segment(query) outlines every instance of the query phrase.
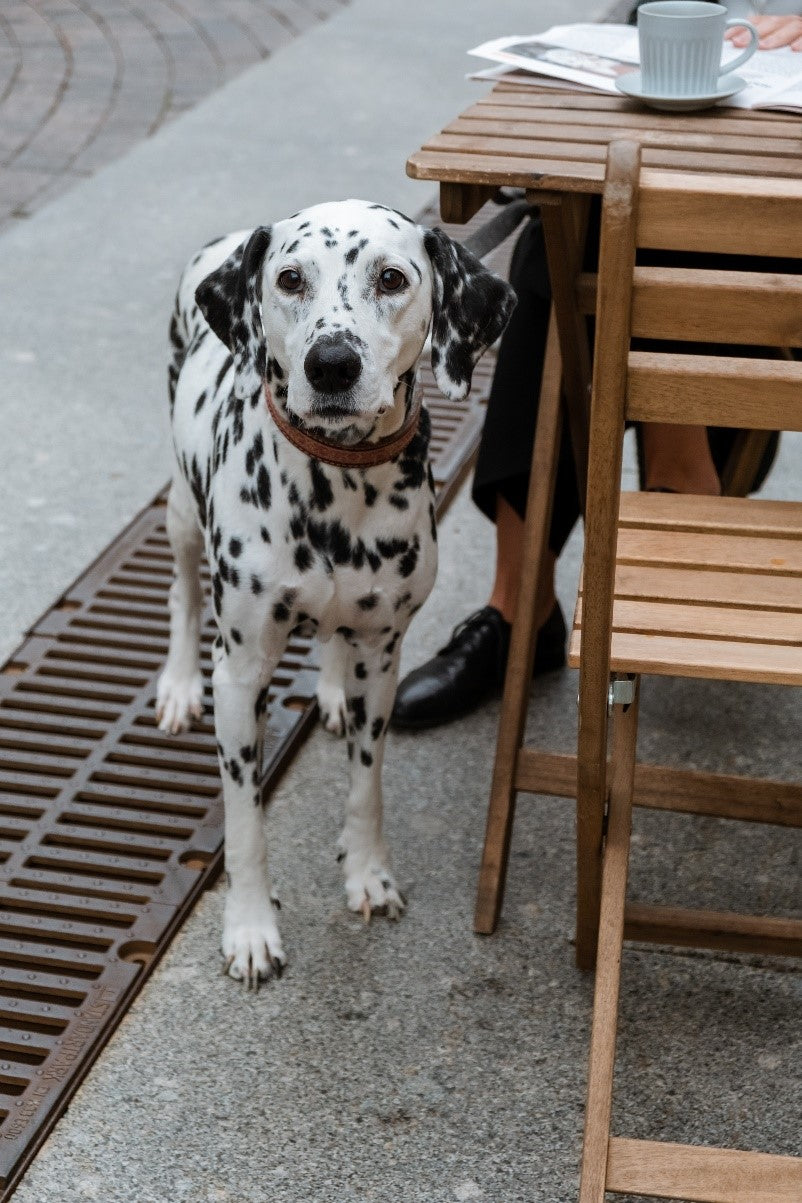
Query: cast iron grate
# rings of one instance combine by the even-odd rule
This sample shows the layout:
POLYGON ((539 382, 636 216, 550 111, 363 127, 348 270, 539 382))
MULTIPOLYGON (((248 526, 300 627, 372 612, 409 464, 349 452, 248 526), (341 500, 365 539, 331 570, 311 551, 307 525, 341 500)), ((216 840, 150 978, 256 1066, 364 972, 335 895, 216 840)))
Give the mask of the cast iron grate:
MULTIPOLYGON (((178 739, 159 733, 154 720, 156 680, 168 648, 167 593, 173 572, 161 496, 145 509, 32 629, 29 636, 0 671, 0 1033, 0 1201, 8 1198, 37 1150, 200 893, 213 881, 222 866, 222 811, 209 684, 203 721, 178 739)), ((270 789, 315 721, 315 655, 312 641, 293 637, 273 681, 263 785, 270 789)), ((493 366, 490 355, 477 367, 470 401, 457 406, 442 399, 428 370, 422 373, 423 390, 433 419, 432 457, 441 514, 473 461, 493 366)), ((208 682, 214 622, 207 607, 203 632, 203 666, 208 682)))

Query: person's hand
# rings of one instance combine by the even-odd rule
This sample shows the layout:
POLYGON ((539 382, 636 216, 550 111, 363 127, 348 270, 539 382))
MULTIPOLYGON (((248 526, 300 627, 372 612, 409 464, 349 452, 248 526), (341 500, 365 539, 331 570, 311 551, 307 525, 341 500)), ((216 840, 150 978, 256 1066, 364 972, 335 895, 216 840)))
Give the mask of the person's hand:
MULTIPOLYGON (((749 17, 760 36, 759 49, 767 50, 790 46, 793 51, 802 51, 802 17, 793 15, 765 16, 749 17)), ((742 29, 735 28, 727 32, 726 37, 735 47, 746 47, 749 43, 749 34, 742 29)))

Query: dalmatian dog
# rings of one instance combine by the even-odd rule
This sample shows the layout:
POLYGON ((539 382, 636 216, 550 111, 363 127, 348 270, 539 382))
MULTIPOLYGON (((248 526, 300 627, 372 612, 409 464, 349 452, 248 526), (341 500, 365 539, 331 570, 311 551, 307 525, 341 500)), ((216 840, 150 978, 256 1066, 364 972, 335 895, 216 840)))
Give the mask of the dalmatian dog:
POLYGON ((427 456, 430 422, 415 393, 416 368, 428 336, 437 385, 451 400, 465 399, 476 359, 501 334, 514 304, 512 289, 439 229, 426 229, 383 205, 350 200, 312 206, 285 220, 212 242, 191 260, 180 282, 171 329, 170 395, 176 465, 165 516, 176 567, 170 594, 170 646, 157 694, 157 719, 163 732, 179 733, 203 712, 199 649, 202 601, 199 567, 204 548, 210 567, 217 629, 212 680, 216 730, 224 797, 227 890, 222 941, 226 973, 250 986, 279 973, 286 964, 269 877, 261 808, 260 766, 269 684, 292 631, 313 631, 323 645, 319 701, 328 727, 346 733, 351 778, 339 848, 349 909, 368 917, 375 911, 397 919, 405 908, 382 832, 381 773, 385 733, 397 684, 400 645, 408 624, 433 587, 436 566, 433 484, 427 456))

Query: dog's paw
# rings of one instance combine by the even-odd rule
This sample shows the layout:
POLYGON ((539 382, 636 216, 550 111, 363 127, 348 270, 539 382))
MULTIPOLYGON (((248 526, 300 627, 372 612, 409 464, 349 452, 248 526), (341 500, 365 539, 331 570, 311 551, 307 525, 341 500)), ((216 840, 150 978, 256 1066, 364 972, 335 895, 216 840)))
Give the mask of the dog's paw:
POLYGON ((203 680, 199 671, 188 677, 178 677, 165 670, 158 681, 156 708, 156 720, 160 729, 166 733, 174 735, 189 729, 193 718, 200 719, 203 715, 203 680))
POLYGON ((238 981, 245 983, 249 989, 258 989, 260 982, 274 977, 280 977, 287 962, 271 903, 246 915, 243 909, 235 906, 227 907, 221 946, 224 962, 223 973, 238 981))
POLYGON ((316 691, 321 721, 326 730, 336 736, 341 737, 345 731, 346 704, 344 690, 338 685, 333 685, 321 677, 318 682, 316 691))
POLYGON ((406 902, 398 889, 392 874, 384 865, 381 857, 368 857, 341 853, 345 877, 345 885, 348 909, 363 916, 368 924, 373 913, 384 914, 388 919, 398 920, 406 909, 406 902))

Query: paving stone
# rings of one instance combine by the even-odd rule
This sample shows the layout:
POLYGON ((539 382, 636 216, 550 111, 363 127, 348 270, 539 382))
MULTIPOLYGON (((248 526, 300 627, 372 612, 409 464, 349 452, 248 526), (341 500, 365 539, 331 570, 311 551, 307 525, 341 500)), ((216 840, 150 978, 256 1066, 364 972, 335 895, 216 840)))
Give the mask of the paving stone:
POLYGON ((35 8, 19 0, 9 0, 0 14, 0 167, 6 168, 0 191, 0 227, 24 218, 82 178, 122 154, 167 121, 190 108, 210 92, 344 7, 347 0, 197 0, 191 5, 173 5, 157 0, 145 0, 130 9, 113 0, 41 0, 35 8))

